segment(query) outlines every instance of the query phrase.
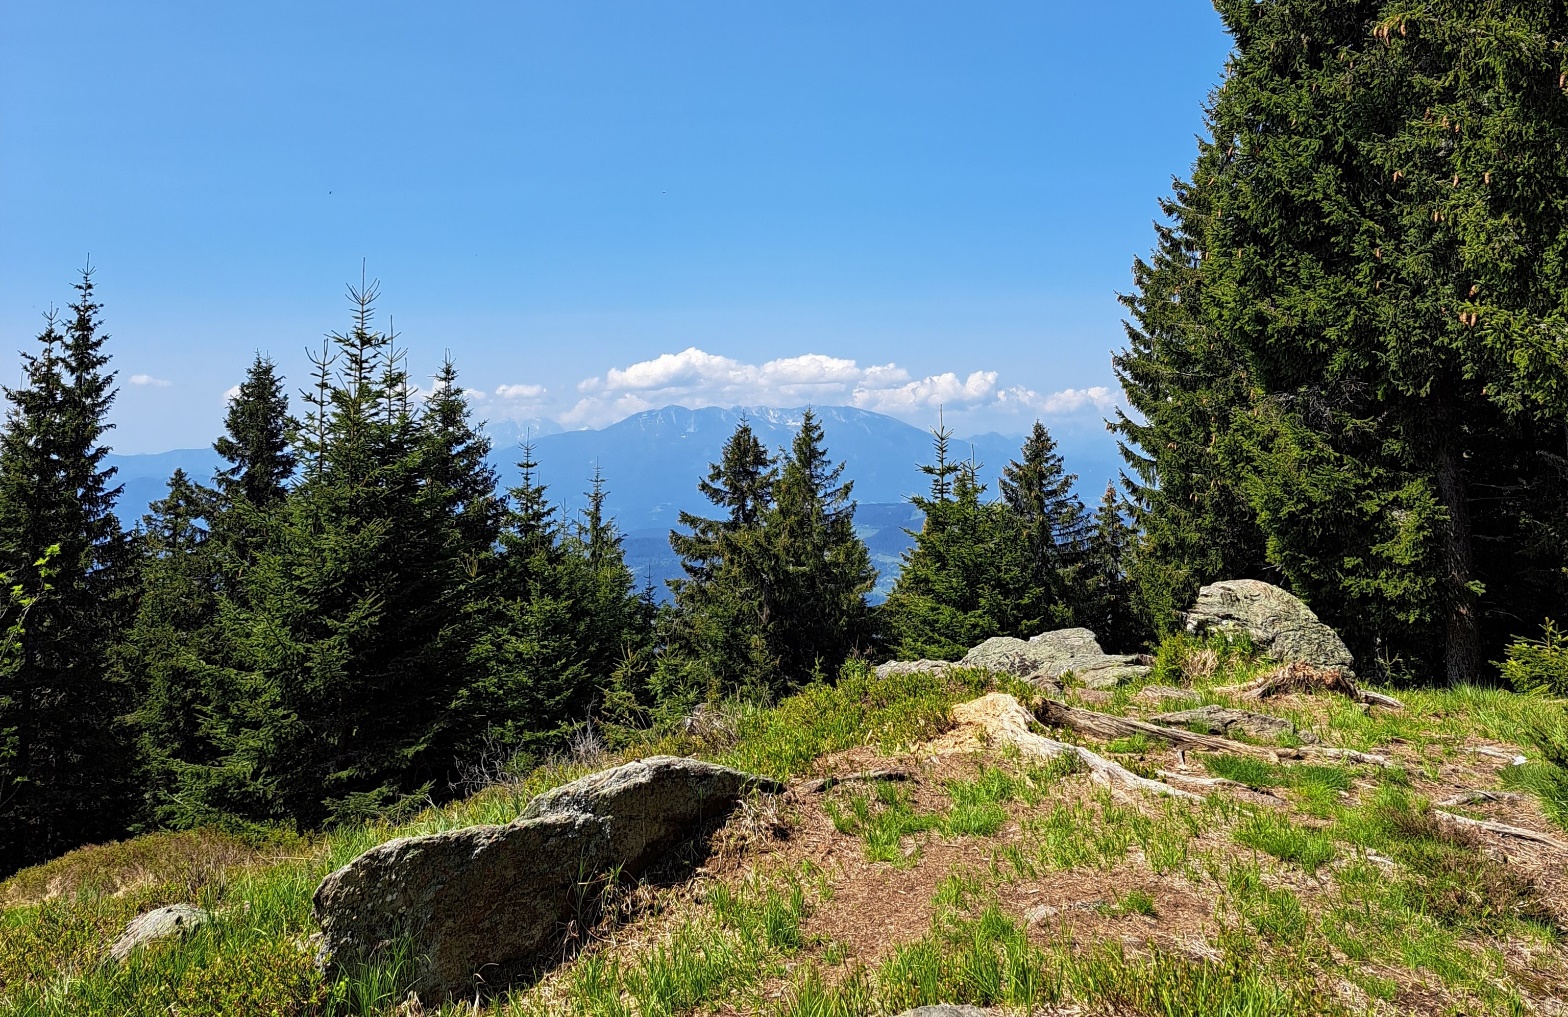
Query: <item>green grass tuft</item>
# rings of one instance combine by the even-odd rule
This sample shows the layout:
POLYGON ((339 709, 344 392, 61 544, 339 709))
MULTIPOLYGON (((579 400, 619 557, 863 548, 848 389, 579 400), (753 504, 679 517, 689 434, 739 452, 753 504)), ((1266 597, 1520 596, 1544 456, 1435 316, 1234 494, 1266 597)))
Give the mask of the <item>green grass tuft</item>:
POLYGON ((1329 835, 1294 824, 1286 816, 1274 811, 1260 811, 1254 813, 1235 829, 1234 836, 1237 842, 1302 868, 1310 874, 1334 858, 1336 852, 1333 840, 1329 835))

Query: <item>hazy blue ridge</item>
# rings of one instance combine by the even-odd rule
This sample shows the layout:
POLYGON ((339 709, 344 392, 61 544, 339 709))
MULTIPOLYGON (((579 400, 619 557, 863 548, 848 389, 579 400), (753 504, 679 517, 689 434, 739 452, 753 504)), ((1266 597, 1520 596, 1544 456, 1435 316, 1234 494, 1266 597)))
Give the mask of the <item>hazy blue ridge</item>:
MULTIPOLYGON (((606 479, 609 509, 626 535, 627 561, 641 579, 650 570, 657 588, 680 572, 667 537, 681 510, 702 512, 709 508, 695 486, 744 414, 764 444, 778 451, 787 446, 801 418, 803 408, 689 408, 672 406, 637 414, 601 429, 538 433, 531 428, 541 478, 567 513, 581 507, 596 464, 606 479)), ((919 526, 919 513, 908 504, 908 496, 925 491, 928 483, 917 467, 931 458, 930 432, 885 415, 848 406, 815 407, 824 425, 829 452, 854 482, 858 528, 882 574, 878 592, 883 595, 896 576, 900 554, 911 543, 904 529, 919 526)), ((179 467, 200 482, 209 482, 221 459, 208 448, 106 457, 124 488, 118 512, 128 526, 139 519, 150 502, 164 496, 168 477, 179 467)), ((1081 425, 1052 427, 1069 471, 1079 475, 1079 496, 1092 505, 1119 467, 1115 449, 1098 420, 1081 425)), ((991 433, 955 439, 951 449, 961 459, 973 455, 993 496, 1001 468, 1017 453, 1023 437, 991 433)), ((492 454, 503 488, 516 484, 523 428, 505 420, 488 428, 497 446, 492 454)))

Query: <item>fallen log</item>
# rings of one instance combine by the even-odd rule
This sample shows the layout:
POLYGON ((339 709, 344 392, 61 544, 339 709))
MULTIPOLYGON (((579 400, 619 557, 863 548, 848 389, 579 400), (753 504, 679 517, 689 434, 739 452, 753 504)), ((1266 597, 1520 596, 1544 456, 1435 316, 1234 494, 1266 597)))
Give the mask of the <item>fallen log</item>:
POLYGON ((954 706, 951 717, 964 727, 981 729, 989 740, 1015 746, 1021 755, 1044 759, 1071 757, 1086 769, 1093 780, 1108 786, 1129 788, 1166 796, 1197 801, 1203 800, 1203 796, 1177 788, 1163 782, 1142 777, 1086 748, 1062 742, 1039 735, 1030 729, 1034 717, 1016 698, 1002 693, 992 693, 971 702, 954 706))
POLYGON ((1511 837, 1551 847, 1559 851, 1568 852, 1568 844, 1543 833, 1530 829, 1492 821, 1474 819, 1443 811, 1434 809, 1433 814, 1443 821, 1468 829, 1476 829, 1503 836, 1511 837))
POLYGON ((1069 706, 1056 700, 1046 699, 1041 702, 1038 714, 1040 720, 1048 725, 1067 728, 1106 741, 1139 735, 1162 740, 1180 749, 1198 748, 1277 761, 1310 757, 1334 759, 1379 766, 1389 765, 1386 757, 1354 750, 1308 745, 1297 747, 1259 746, 1230 739, 1069 706))

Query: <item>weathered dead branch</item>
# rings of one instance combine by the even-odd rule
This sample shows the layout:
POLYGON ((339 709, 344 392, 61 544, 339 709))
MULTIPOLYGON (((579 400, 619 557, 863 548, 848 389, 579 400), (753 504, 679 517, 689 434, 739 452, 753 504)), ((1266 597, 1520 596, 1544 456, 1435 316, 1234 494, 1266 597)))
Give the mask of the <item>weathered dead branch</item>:
POLYGON ((807 781, 798 786, 798 790, 805 793, 819 793, 824 792, 840 784, 856 782, 903 781, 910 779, 908 772, 900 769, 885 769, 864 771, 843 775, 822 777, 807 781))
POLYGON ((1442 821, 1466 828, 1480 830, 1502 836, 1510 837, 1544 845, 1563 852, 1568 852, 1568 844, 1541 832, 1530 829, 1492 821, 1474 819, 1443 811, 1434 809, 1432 813, 1442 821))
POLYGON ((1164 741, 1181 749, 1198 748, 1278 761, 1311 757, 1333 759, 1378 766, 1388 766, 1387 757, 1353 750, 1311 745, 1295 747, 1258 746, 1225 738, 1069 706, 1058 701, 1047 699, 1041 702, 1038 717, 1045 724, 1068 728, 1104 741, 1140 735, 1164 741))

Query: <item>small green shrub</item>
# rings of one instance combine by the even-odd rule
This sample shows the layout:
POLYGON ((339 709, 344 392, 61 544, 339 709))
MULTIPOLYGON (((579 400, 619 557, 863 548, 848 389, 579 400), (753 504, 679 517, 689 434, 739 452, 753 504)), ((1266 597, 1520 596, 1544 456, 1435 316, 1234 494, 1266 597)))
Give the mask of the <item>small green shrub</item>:
POLYGON ((1568 696, 1568 632, 1558 628, 1550 618, 1544 622, 1541 639, 1519 638, 1507 647, 1505 659, 1499 665, 1502 675, 1517 692, 1556 697, 1568 696))
POLYGON ((1110 913, 1121 915, 1129 915, 1133 914, 1152 917, 1157 914, 1155 902, 1151 895, 1140 889, 1133 889, 1128 891, 1115 901, 1110 909, 1110 913))

